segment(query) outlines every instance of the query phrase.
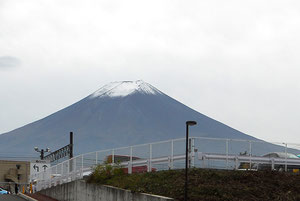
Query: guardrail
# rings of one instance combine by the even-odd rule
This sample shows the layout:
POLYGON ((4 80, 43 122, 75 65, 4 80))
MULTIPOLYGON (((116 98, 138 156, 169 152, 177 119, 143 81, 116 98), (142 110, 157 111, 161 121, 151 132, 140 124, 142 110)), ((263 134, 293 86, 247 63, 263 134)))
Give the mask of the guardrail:
MULTIPOLYGON (((208 160, 214 160, 225 161, 228 163, 229 161, 234 163, 235 168, 233 169, 243 169, 241 168, 240 167, 241 163, 247 163, 247 168, 244 169, 254 170, 258 170, 259 169, 259 165, 270 165, 270 170, 276 170, 275 165, 277 165, 282 168, 285 168, 285 166, 289 167, 290 166, 299 166, 298 169, 300 169, 300 157, 299 159, 281 158, 263 157, 259 156, 251 156, 235 155, 231 155, 211 154, 207 153, 209 154, 201 153, 201 151, 198 155, 198 159, 203 161, 208 160)), ((205 164, 204 162, 204 166, 205 168, 205 164)))
MULTIPOLYGON (((185 138, 171 140, 133 146, 99 151, 79 155, 47 169, 43 172, 29 176, 31 181, 36 180, 37 184, 36 186, 38 191, 45 188, 83 178, 83 176, 90 174, 93 168, 98 164, 111 163, 113 164, 118 162, 128 173, 153 171, 180 168, 184 168, 185 162, 185 138)), ((249 169, 264 167, 269 168, 273 170, 279 166, 288 172, 290 166, 300 166, 300 159, 288 159, 289 153, 300 154, 300 144, 274 143, 270 143, 262 141, 229 139, 192 137, 189 140, 189 163, 190 167, 230 169, 242 169, 244 165, 249 169), (278 158, 262 157, 262 155, 271 152, 279 152, 284 154, 285 158, 278 158), (262 165, 269 163, 270 167, 262 165)))

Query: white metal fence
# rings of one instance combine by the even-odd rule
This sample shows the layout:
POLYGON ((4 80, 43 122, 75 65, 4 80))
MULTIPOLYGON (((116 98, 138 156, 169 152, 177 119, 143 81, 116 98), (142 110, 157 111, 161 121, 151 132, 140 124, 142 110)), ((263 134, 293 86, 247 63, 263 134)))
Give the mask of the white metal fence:
MULTIPOLYGON (((159 142, 106 150, 98 151, 79 155, 69 160, 67 160, 35 175, 31 175, 31 181, 35 180, 37 183, 37 190, 39 190, 60 184, 83 178, 83 176, 90 174, 92 170, 97 164, 112 163, 119 163, 126 172, 130 173, 162 170, 184 168, 185 164, 185 138, 159 142)), ((212 138, 196 137, 189 138, 189 167, 226 169, 249 169, 253 170, 262 169, 274 169, 287 171, 294 169, 299 171, 300 165, 300 158, 294 157, 290 157, 291 153, 296 155, 300 155, 300 144, 272 143, 261 141, 212 138), (263 155, 276 152, 284 156, 278 157, 271 155, 267 157, 263 155)))

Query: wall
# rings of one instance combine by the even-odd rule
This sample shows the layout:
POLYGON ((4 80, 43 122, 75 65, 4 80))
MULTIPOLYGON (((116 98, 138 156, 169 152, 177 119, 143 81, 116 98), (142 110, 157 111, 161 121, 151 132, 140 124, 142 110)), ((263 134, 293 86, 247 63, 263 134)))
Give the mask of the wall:
POLYGON ((30 168, 30 162, 24 161, 16 161, 0 160, 0 182, 12 181, 15 182, 24 183, 28 183, 29 174, 30 168), (20 168, 18 170, 16 165, 19 165, 20 168), (20 175, 20 179, 18 181, 18 174, 20 175))
POLYGON ((14 184, 17 183, 21 184, 20 189, 21 190, 28 182, 30 171, 30 162, 24 161, 16 161, 0 160, 0 186, 13 192, 14 192, 15 186, 14 184), (19 167, 19 169, 17 169, 17 164, 19 167), (20 175, 19 179, 18 180, 18 175, 20 175))
POLYGON ((165 197, 152 195, 148 194, 138 193, 133 193, 129 190, 125 190, 109 186, 93 184, 86 183, 84 180, 79 180, 53 187, 40 191, 40 193, 56 199, 60 201, 115 201, 173 201, 173 199, 165 197))

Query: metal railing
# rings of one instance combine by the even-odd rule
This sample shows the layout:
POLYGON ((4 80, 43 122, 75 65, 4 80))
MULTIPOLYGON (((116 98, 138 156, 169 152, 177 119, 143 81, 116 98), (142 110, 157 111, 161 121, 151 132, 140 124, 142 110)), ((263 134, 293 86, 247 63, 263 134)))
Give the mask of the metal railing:
MULTIPOLYGON (((185 138, 171 140, 133 146, 105 150, 82 154, 51 167, 42 172, 30 176, 31 181, 36 180, 37 191, 43 189, 60 184, 83 178, 85 175, 89 175, 94 167, 99 164, 111 163, 113 164, 117 163, 129 173, 153 171, 172 169, 184 168, 185 162, 185 138)), ((300 154, 300 144, 284 143, 271 143, 263 141, 213 138, 196 137, 191 137, 189 140, 189 167, 226 169, 245 169, 256 170, 260 168, 279 169, 287 171, 292 167, 300 166, 300 158, 289 158, 289 153, 300 154), (261 157, 270 152, 276 152, 284 155, 284 157, 277 158, 275 157, 261 157)))

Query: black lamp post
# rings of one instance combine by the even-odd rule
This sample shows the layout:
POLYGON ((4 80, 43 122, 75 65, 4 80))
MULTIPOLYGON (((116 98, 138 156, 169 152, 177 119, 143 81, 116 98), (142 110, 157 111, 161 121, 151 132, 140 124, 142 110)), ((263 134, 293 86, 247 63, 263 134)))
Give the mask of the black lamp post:
POLYGON ((185 165, 186 165, 185 168, 185 190, 184 201, 187 201, 188 197, 187 194, 188 196, 188 151, 189 153, 188 149, 189 145, 188 147, 189 137, 189 126, 193 126, 197 124, 197 122, 195 121, 186 121, 186 150, 185 165))
POLYGON ((50 152, 50 149, 48 148, 44 149, 46 150, 42 149, 40 151, 38 147, 34 147, 34 150, 40 153, 40 159, 43 160, 44 160, 44 153, 46 152, 50 152))

